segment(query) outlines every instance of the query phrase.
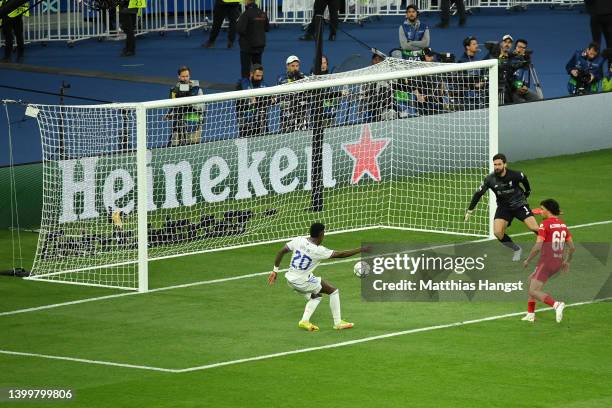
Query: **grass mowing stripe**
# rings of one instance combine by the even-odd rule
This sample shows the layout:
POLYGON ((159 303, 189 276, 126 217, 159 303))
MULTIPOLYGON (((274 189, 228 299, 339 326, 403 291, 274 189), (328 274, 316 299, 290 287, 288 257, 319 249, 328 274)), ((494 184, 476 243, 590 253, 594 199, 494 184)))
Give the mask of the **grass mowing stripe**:
MULTIPOLYGON (((140 365, 128 364, 99 360, 84 359, 80 358, 21 352, 6 350, 0 350, 0 354, 21 356, 68 361, 98 365, 114 366, 124 368, 146 370, 171 373, 183 373, 206 370, 221 367, 263 360, 297 354, 342 347, 395 337, 443 329, 469 325, 523 315, 525 311, 517 312, 452 323, 447 324, 424 327, 389 333, 320 346, 245 358, 180 369, 172 369, 157 367, 140 365)), ((612 297, 605 298, 567 304, 566 307, 574 307, 598 303, 612 300, 612 297)), ((537 313, 553 310, 552 306, 547 308, 538 309, 537 313)))
MULTIPOLYGON (((4 316, 37 311, 66 306, 127 296, 151 293, 203 285, 221 283, 266 275, 270 273, 269 271, 242 275, 232 277, 201 281, 152 289, 145 293, 135 292, 129 292, 90 298, 35 307, 4 312, 0 312, 0 317, 4 316)), ((568 227, 574 229, 608 224, 612 224, 612 220, 601 221, 577 225, 568 227)), ((481 242, 489 240, 489 238, 450 244, 446 244, 430 247, 427 249, 436 249, 446 247, 452 245, 465 244, 481 242)), ((342 263, 353 262, 355 258, 347 258, 334 261, 324 262, 319 265, 319 267, 342 263)), ((533 234, 532 232, 526 232, 522 233, 514 234, 511 236, 521 236, 533 234)), ((280 271, 285 271, 288 269, 284 269, 280 271)))

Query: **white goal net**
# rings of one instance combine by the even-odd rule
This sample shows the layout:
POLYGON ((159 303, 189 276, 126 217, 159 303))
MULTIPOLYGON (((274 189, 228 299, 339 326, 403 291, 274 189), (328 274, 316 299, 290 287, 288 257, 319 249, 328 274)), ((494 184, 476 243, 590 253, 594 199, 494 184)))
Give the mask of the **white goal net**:
POLYGON ((325 222, 328 231, 347 231, 379 227, 480 236, 491 235, 490 207, 483 201, 468 223, 462 218, 472 195, 490 169, 491 156, 497 151, 497 68, 494 61, 463 64, 424 63, 390 59, 360 70, 306 78, 283 86, 143 103, 84 106, 35 105, 43 147, 43 214, 32 278, 69 283, 148 290, 148 261, 287 239, 304 233, 313 221, 325 222))

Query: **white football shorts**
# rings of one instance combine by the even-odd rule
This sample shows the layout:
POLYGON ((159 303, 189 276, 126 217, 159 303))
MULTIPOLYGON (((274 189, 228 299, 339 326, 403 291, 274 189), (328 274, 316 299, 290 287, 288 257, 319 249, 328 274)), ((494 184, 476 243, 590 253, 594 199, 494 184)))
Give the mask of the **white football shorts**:
POLYGON ((287 280, 287 284, 293 289, 298 292, 302 294, 317 294, 321 291, 322 287, 321 282, 321 278, 313 275, 310 275, 307 281, 298 283, 287 280))

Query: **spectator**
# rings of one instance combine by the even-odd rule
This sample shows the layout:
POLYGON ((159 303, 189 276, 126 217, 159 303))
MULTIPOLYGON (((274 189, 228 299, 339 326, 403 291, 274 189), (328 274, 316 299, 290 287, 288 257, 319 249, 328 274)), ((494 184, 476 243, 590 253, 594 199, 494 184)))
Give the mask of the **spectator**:
POLYGON ((463 53, 457 62, 461 63, 462 62, 467 62, 478 61, 478 58, 475 56, 480 52, 480 48, 478 45, 478 39, 472 36, 464 39, 463 42, 463 53))
POLYGON ((241 65, 241 78, 249 78, 252 73, 251 66, 258 63, 261 67, 262 56, 266 43, 266 33, 269 29, 269 20, 266 14, 257 5, 254 0, 246 0, 245 10, 238 19, 237 24, 237 31, 240 36, 239 40, 241 65))
POLYGON ((124 57, 135 56, 135 51, 136 39, 135 35, 137 16, 141 14, 142 9, 146 8, 146 0, 124 0, 120 2, 119 11, 119 21, 121 28, 126 35, 126 41, 125 46, 120 55, 120 56, 124 57))
POLYGON ((585 50, 577 50, 572 56, 566 65, 566 70, 570 77, 568 84, 568 91, 570 95, 578 95, 598 92, 599 84, 603 76, 603 71, 604 59, 599 54, 599 45, 591 42, 585 50))
MULTIPOLYGON (((308 92, 298 92, 283 95, 280 101, 281 109, 281 132, 285 133, 297 130, 304 130, 308 128, 308 92)), ((290 55, 286 61, 286 73, 278 78, 277 83, 280 85, 289 83, 303 79, 305 76, 300 70, 300 60, 296 55, 290 55)))
MULTIPOLYGON (((360 121, 367 123, 377 122, 385 120, 391 120, 396 118, 396 113, 393 109, 393 93, 389 81, 380 81, 378 82, 372 82, 361 84, 359 92, 359 107, 358 111, 361 115, 360 121)), ((384 57, 373 52, 371 59, 371 65, 375 65, 384 61, 384 57)))
POLYGON ((496 47, 494 43, 488 43, 486 44, 489 51, 485 59, 498 59, 498 91, 500 96, 499 103, 504 104, 512 100, 512 83, 514 76, 514 70, 512 65, 512 61, 510 53, 512 49, 513 39, 511 35, 507 34, 502 37, 502 41, 496 47))
MULTIPOLYGON (((438 28, 448 28, 450 19, 450 0, 441 0, 440 8, 441 10, 441 19, 440 23, 435 26, 438 28)), ((460 18, 459 22, 459 26, 463 27, 466 23, 466 14, 465 5, 463 0, 454 0, 460 18)))
MULTIPOLYGON (((449 90, 454 100, 466 110, 475 109, 485 106, 486 98, 486 94, 485 90, 487 82, 482 70, 478 69, 472 69, 461 74, 465 77, 462 81, 469 86, 468 90, 453 88, 449 90)), ((476 37, 471 36, 463 39, 464 52, 460 59, 456 62, 463 63, 477 61, 478 59, 476 55, 480 52, 478 41, 476 37)))
POLYGON ((463 39, 464 52, 460 59, 456 62, 460 63, 476 61, 479 59, 475 55, 480 52, 478 41, 476 37, 471 36, 463 39))
POLYGON ((423 49, 423 51, 421 59, 423 62, 438 62, 438 59, 436 53, 430 48, 428 47, 423 49))
MULTIPOLYGON (((240 137, 250 137, 267 133, 267 114, 268 108, 273 100, 269 97, 251 97, 238 100, 236 103, 236 108, 239 132, 240 137)), ((262 65, 258 64, 254 64, 251 66, 249 78, 242 78, 237 85, 237 90, 257 89, 266 87, 264 80, 264 69, 262 65)))
POLYGON ((227 48, 232 48, 235 38, 237 20, 240 15, 241 7, 240 0, 216 0, 213 11, 213 25, 207 42, 202 45, 206 48, 210 48, 213 47, 224 20, 227 18, 229 24, 227 48))
MULTIPOLYGON (((448 94, 446 85, 444 80, 444 76, 440 75, 432 75, 413 78, 409 80, 410 92, 413 95, 416 102, 417 115, 422 116, 440 113, 444 112, 446 108, 444 100, 448 94)), ((425 62, 435 62, 437 57, 431 48, 424 48, 422 59, 425 62)))
POLYGON ((511 52, 514 41, 512 36, 509 34, 507 34, 502 37, 502 41, 500 45, 501 50, 504 55, 509 56, 510 52, 511 52))
POLYGON ((371 65, 375 65, 383 61, 384 61, 384 57, 382 55, 375 53, 373 53, 371 59, 371 65))
POLYGON ((315 17, 319 15, 323 16, 327 6, 329 12, 330 32, 328 39, 330 41, 335 41, 336 37, 337 28, 339 24, 338 9, 339 11, 339 0, 314 0, 314 10, 313 17, 309 25, 305 34, 298 39, 308 41, 314 40, 315 22, 315 17))
POLYGON ((292 55, 287 58, 286 63, 286 74, 279 76, 278 81, 277 81, 279 85, 288 83, 296 81, 305 78, 305 76, 300 70, 300 64, 301 62, 297 56, 292 55))
POLYGON ((486 47, 488 51, 484 58, 485 60, 490 59, 499 59, 501 55, 504 58, 508 58, 512 49, 513 39, 511 35, 507 34, 502 37, 502 40, 498 43, 494 41, 489 41, 485 43, 485 47, 486 47))
MULTIPOLYGON (((166 117, 172 124, 172 132, 171 139, 167 146, 178 146, 199 143, 201 139, 203 117, 205 112, 202 104, 196 105, 188 105, 171 108, 166 117)), ((199 85, 199 81, 190 79, 190 69, 186 66, 181 66, 178 70, 178 82, 170 91, 169 99, 194 96, 203 95, 203 92, 199 85)))
MULTIPOLYGON (((323 121, 323 127, 326 128, 335 126, 337 113, 340 102, 340 98, 349 94, 347 90, 339 90, 338 88, 330 87, 328 88, 320 89, 313 92, 312 106, 321 108, 321 117, 323 121)), ((321 75, 331 74, 329 66, 329 62, 327 56, 323 55, 321 63, 321 75)), ((313 108, 311 106, 311 112, 314 116, 313 108)))
MULTIPOLYGON (((326 55, 322 55, 321 66, 321 75, 325 75, 333 73, 335 67, 332 67, 330 70, 328 58, 326 55)), ((313 66, 310 71, 310 75, 315 75, 315 67, 313 66)))
POLYGON ((612 1, 608 0, 585 0, 586 10, 590 16, 590 25, 592 36, 592 41, 599 44, 602 44, 601 40, 602 34, 605 39, 607 48, 612 48, 612 1))
POLYGON ((429 27, 418 19, 419 13, 417 7, 414 5, 409 5, 406 10, 406 19, 399 28, 399 40, 402 51, 420 51, 429 46, 430 44, 430 36, 429 27))
POLYGON ((321 67, 321 75, 325 75, 330 73, 329 66, 329 62, 327 56, 323 55, 322 54, 321 67))
MULTIPOLYGON (((29 4, 26 3, 9 12, 4 19, 0 19, 0 23, 2 27, 2 35, 4 38, 4 56, 1 62, 10 62, 11 60, 13 49, 13 36, 16 41, 16 46, 17 53, 16 62, 20 64, 23 60, 24 52, 24 33, 23 16, 29 16, 29 4)), ((3 5, 4 1, 0 0, 0 5, 3 5)))
POLYGON ((530 81, 531 77, 530 73, 531 65, 530 55, 527 51, 528 42, 524 39, 517 39, 515 49, 511 59, 511 63, 514 70, 512 84, 512 92, 511 97, 513 103, 517 103, 537 101, 543 99, 540 95, 530 89, 530 81))

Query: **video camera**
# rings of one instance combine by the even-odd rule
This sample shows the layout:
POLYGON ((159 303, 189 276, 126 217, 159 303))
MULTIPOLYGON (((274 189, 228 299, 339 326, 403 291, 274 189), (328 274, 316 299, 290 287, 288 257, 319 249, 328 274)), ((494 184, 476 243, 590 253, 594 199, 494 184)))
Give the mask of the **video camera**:
MULTIPOLYGON (((572 95, 583 95, 589 92, 589 88, 592 86, 591 73, 580 66, 576 66, 575 68, 578 72, 575 78, 576 84, 575 88, 572 95)), ((604 59, 608 60, 608 64, 612 64, 612 48, 607 48, 601 51, 601 55, 604 59)))
POLYGON ((499 42, 495 41, 486 41, 484 45, 485 45, 485 47, 488 51, 491 58, 495 59, 499 58, 499 57, 501 53, 501 46, 499 42))
POLYGON ((424 48, 422 52, 422 56, 421 59, 424 60, 426 55, 434 56, 437 62, 446 63, 452 63, 456 62, 456 59, 454 54, 449 52, 441 52, 443 53, 433 51, 431 48, 424 48))
POLYGON ((400 48, 393 48, 389 53, 390 57, 412 61, 425 61, 425 56, 434 56, 436 62, 449 63, 454 63, 456 60, 454 54, 447 52, 441 53, 433 51, 431 48, 425 48, 421 50, 403 50, 400 48))
POLYGON ((287 78, 292 81, 297 81, 305 78, 305 75, 300 71, 295 71, 293 72, 288 72, 287 74, 287 78))
MULTIPOLYGON (((534 51, 530 49, 526 49, 524 55, 519 54, 514 52, 508 56, 516 60, 513 63, 514 68, 517 69, 522 68, 528 65, 531 61, 531 57, 534 51)), ((488 51, 491 58, 497 59, 501 54, 501 44, 496 41, 486 41, 484 45, 488 51)))
POLYGON ((591 85, 591 73, 587 71, 580 68, 576 68, 579 74, 575 77, 576 85, 573 94, 577 96, 587 94, 588 90, 591 85))
POLYGON ((175 87, 177 91, 176 94, 176 98, 186 97, 193 96, 192 92, 192 88, 199 87, 199 81, 197 80, 191 80, 187 83, 179 82, 178 81, 175 87))

